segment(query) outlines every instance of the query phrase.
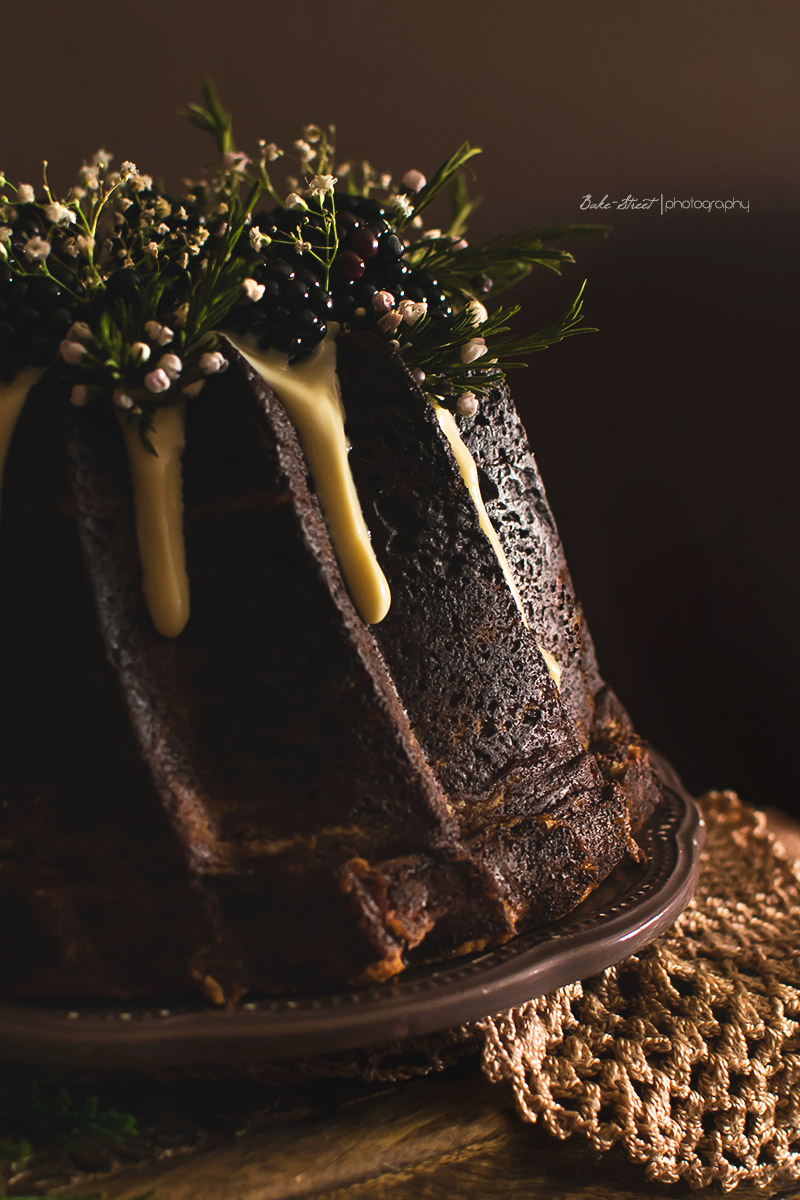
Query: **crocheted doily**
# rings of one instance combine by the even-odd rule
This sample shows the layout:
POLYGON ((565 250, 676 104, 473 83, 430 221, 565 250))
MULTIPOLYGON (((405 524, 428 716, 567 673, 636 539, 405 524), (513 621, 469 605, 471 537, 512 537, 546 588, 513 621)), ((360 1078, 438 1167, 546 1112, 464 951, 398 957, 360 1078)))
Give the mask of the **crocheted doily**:
POLYGON ((684 1181, 697 1188, 716 1182, 727 1191, 745 1179, 766 1187, 778 1176, 800 1177, 800 867, 766 831, 766 817, 744 806, 732 793, 706 795, 701 804, 708 829, 697 894, 672 929, 647 948, 597 976, 476 1024, 483 1039, 483 1068, 490 1080, 512 1084, 520 1116, 562 1139, 579 1132, 599 1151, 620 1146, 631 1159, 644 1165, 649 1178, 662 1182, 684 1181))

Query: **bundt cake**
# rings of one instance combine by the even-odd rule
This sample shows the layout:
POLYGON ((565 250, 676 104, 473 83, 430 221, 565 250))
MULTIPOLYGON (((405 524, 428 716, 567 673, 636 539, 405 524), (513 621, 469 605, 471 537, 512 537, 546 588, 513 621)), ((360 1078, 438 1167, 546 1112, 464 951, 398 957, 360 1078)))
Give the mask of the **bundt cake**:
POLYGON ((572 260, 554 244, 570 227, 468 246, 463 166, 476 151, 465 145, 428 181, 413 170, 399 183, 333 159, 331 131, 308 126, 294 147, 301 166, 288 197, 271 182, 280 151, 264 142, 251 159, 234 148, 229 117, 210 86, 189 116, 216 137, 223 159, 219 172, 174 201, 129 162, 116 171, 99 151, 63 202, 26 184, 0 188, 0 442, 5 469, 2 522, 2 773, 0 777, 0 995, 7 998, 177 997, 198 990, 217 1003, 233 1003, 245 993, 337 988, 385 979, 410 966, 472 951, 568 912, 626 856, 640 853, 632 836, 660 799, 646 748, 602 679, 534 460, 505 382, 505 367, 582 329, 579 299, 559 323, 529 338, 512 333, 509 309, 486 309, 494 294, 535 268, 572 260), (454 212, 445 231, 426 228, 422 213, 450 189, 454 212))

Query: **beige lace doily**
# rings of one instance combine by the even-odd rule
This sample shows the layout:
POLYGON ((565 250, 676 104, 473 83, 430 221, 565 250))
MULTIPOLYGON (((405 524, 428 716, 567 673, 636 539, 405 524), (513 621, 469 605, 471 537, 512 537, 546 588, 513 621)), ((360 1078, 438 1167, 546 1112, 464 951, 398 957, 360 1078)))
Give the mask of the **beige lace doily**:
POLYGON ((765 816, 746 807, 732 793, 712 793, 701 802, 708 829, 698 891, 674 927, 645 950, 592 978, 477 1024, 483 1038, 483 1070, 492 1081, 511 1083, 520 1115, 560 1138, 582 1133, 598 1151, 620 1146, 632 1160, 644 1164, 649 1178, 665 1183, 682 1179, 695 1188, 717 1182, 727 1191, 745 1179, 767 1187, 778 1175, 800 1177, 800 867, 766 831, 765 816))

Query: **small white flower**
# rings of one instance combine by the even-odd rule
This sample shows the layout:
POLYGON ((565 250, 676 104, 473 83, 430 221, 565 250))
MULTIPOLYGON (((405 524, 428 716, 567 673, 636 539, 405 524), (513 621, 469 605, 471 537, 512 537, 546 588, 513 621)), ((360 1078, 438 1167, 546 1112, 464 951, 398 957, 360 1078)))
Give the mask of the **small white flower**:
POLYGON ((327 194, 333 192, 335 184, 339 181, 336 176, 328 174, 318 174, 313 177, 306 191, 306 195, 313 197, 319 196, 322 197, 327 194))
POLYGON ((157 258, 160 250, 160 247, 158 243, 154 241, 148 243, 146 248, 147 252, 157 258))
POLYGON ((402 323, 403 318, 400 312, 395 310, 387 312, 379 319, 378 324, 379 328, 384 332, 391 333, 397 330, 402 323))
POLYGON ((134 406, 134 401, 123 388, 118 388, 113 393, 112 397, 114 405, 125 410, 131 410, 134 406))
POLYGON ((165 370, 157 368, 145 376, 144 383, 145 387, 152 393, 160 393, 169 389, 171 382, 169 377, 165 370))
POLYGON ((484 338, 478 337, 470 339, 461 349, 460 356, 461 362, 467 364, 472 363, 487 353, 487 347, 484 338))
POLYGON ((169 353, 161 356, 158 365, 166 374, 171 381, 177 379, 182 372, 183 366, 181 359, 173 353, 169 353))
POLYGON ((78 365, 87 352, 87 347, 80 342, 66 338, 59 344, 59 352, 63 360, 70 365, 78 365))
POLYGON ((389 311, 394 307, 396 297, 386 290, 380 290, 373 295, 372 300, 372 305, 376 312, 381 313, 385 313, 389 311))
POLYGON ((151 340, 162 346, 167 344, 172 341, 174 334, 171 328, 154 320, 149 320, 144 327, 146 336, 151 340))
POLYGON ((159 236, 164 236, 170 233, 170 227, 162 222, 157 227, 155 231, 159 236))
POLYGON ((255 279, 248 277, 243 280, 241 286, 242 291, 246 298, 253 302, 259 302, 264 295, 265 285, 257 283, 255 279))
POLYGON ((310 144, 306 141, 298 138, 293 144, 295 151, 302 162, 309 162, 314 156, 314 152, 310 144))
POLYGON ((66 337, 67 341, 88 342, 92 339, 92 331, 89 325, 81 320, 73 323, 67 332, 66 337))
POLYGON ((308 241, 304 241, 302 238, 296 237, 294 240, 294 248, 297 253, 301 254, 311 250, 311 245, 308 241))
POLYGON ((96 151, 92 156, 91 160, 91 164, 104 169, 108 167, 113 157, 113 154, 101 148, 96 151))
POLYGON ((262 142, 259 143, 265 158, 267 161, 271 162, 275 161, 283 156, 284 152, 273 142, 267 143, 262 142))
POLYGON ((32 185, 24 183, 20 183, 18 189, 18 199, 19 203, 31 203, 35 202, 35 191, 32 185))
POLYGON ((269 241, 261 231, 259 228, 254 226, 250 231, 249 238, 251 248, 256 252, 260 252, 263 244, 269 241))
POLYGON ((188 397, 192 398, 198 395, 205 385, 205 379, 200 379, 181 388, 181 394, 188 397))
POLYGON ((224 155, 223 160, 226 167, 233 172, 240 173, 244 172, 251 160, 247 154, 241 151, 227 151, 224 155))
POLYGON ((315 124, 308 124, 302 128, 303 138, 309 143, 315 143, 320 140, 322 132, 319 126, 315 124))
POLYGON ((307 210, 308 206, 302 196, 295 192, 291 192, 287 196, 284 202, 284 207, 291 210, 307 210))
POLYGON ((89 398, 87 385, 77 384, 72 387, 69 398, 70 403, 76 407, 84 407, 87 403, 89 398))
POLYGON ((413 205, 409 197, 403 194, 396 194, 388 197, 387 202, 393 209, 405 217, 411 216, 413 212, 413 205))
POLYGON ((486 321, 488 317, 488 312, 485 306, 477 299, 471 299, 466 306, 466 311, 470 317, 473 325, 479 325, 486 321))
POLYGON ((427 313, 427 302, 423 301, 416 302, 408 299, 400 301, 397 307, 397 311, 406 324, 413 325, 427 313))
POLYGON ((382 173, 379 177, 378 183, 380 188, 387 191, 392 187, 392 179, 391 175, 387 173, 382 173))
POLYGON ((413 169, 406 172, 401 181, 403 186, 414 192, 418 192, 427 185, 427 180, 424 174, 417 170, 413 169))
POLYGON ((200 356, 198 367, 205 376, 223 372, 228 368, 229 364, 226 358, 218 351, 209 351, 200 356))
POLYGON ((120 175, 122 179, 127 179, 138 174, 136 165, 131 160, 126 160, 121 164, 120 171, 120 175))
POLYGON ((130 356, 134 363, 143 364, 147 362, 151 355, 151 350, 148 344, 142 341, 133 343, 130 349, 130 356))
POLYGON ((44 211, 45 215, 53 224, 60 225, 74 224, 76 220, 76 215, 74 211, 67 207, 58 203, 53 202, 45 206, 44 211))
POLYGON ((79 177, 82 185, 89 191, 97 191, 99 187, 98 169, 97 165, 90 165, 84 164, 79 173, 79 177))
POLYGON ((131 185, 134 191, 139 192, 152 189, 153 185, 153 181, 151 176, 146 174, 138 174, 131 177, 131 185))
POLYGON ((94 249, 95 243, 95 239, 89 234, 76 235, 75 241, 79 251, 89 258, 94 249))
POLYGON ((37 235, 26 241, 23 248, 26 258, 31 262, 40 262, 47 258, 50 253, 51 248, 49 242, 41 237, 37 235))
POLYGON ((478 402, 474 393, 470 392, 464 392, 458 398, 456 406, 458 414, 464 417, 471 417, 476 414, 478 407, 478 402))

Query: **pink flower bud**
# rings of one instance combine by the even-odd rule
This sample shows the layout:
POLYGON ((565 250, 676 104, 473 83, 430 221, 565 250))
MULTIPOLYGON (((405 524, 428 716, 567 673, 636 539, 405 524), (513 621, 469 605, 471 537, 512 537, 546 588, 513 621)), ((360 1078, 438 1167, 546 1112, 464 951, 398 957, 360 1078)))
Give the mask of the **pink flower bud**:
POLYGON ((157 367, 146 376, 144 382, 145 386, 150 392, 159 393, 169 389, 170 385, 170 379, 165 370, 157 367))
POLYGON ((407 188, 415 192, 419 192, 422 188, 426 186, 427 181, 425 175, 417 170, 413 169, 406 172, 402 179, 402 185, 407 188))
POLYGON ((221 353, 217 351, 204 353, 200 358, 198 366, 201 372, 205 375, 210 375, 227 370, 229 363, 221 353))
POLYGON ((375 293, 372 298, 372 304, 377 313, 384 313, 390 311, 394 306, 395 302, 395 298, 389 291, 382 290, 375 293))
POLYGON ((62 358, 65 362, 71 365, 78 365, 86 352, 86 346, 79 342, 65 339, 60 344, 59 351, 62 358))
POLYGON ((158 365, 166 374, 171 381, 175 381, 181 373, 183 365, 181 359, 175 354, 169 353, 161 356, 158 365))

